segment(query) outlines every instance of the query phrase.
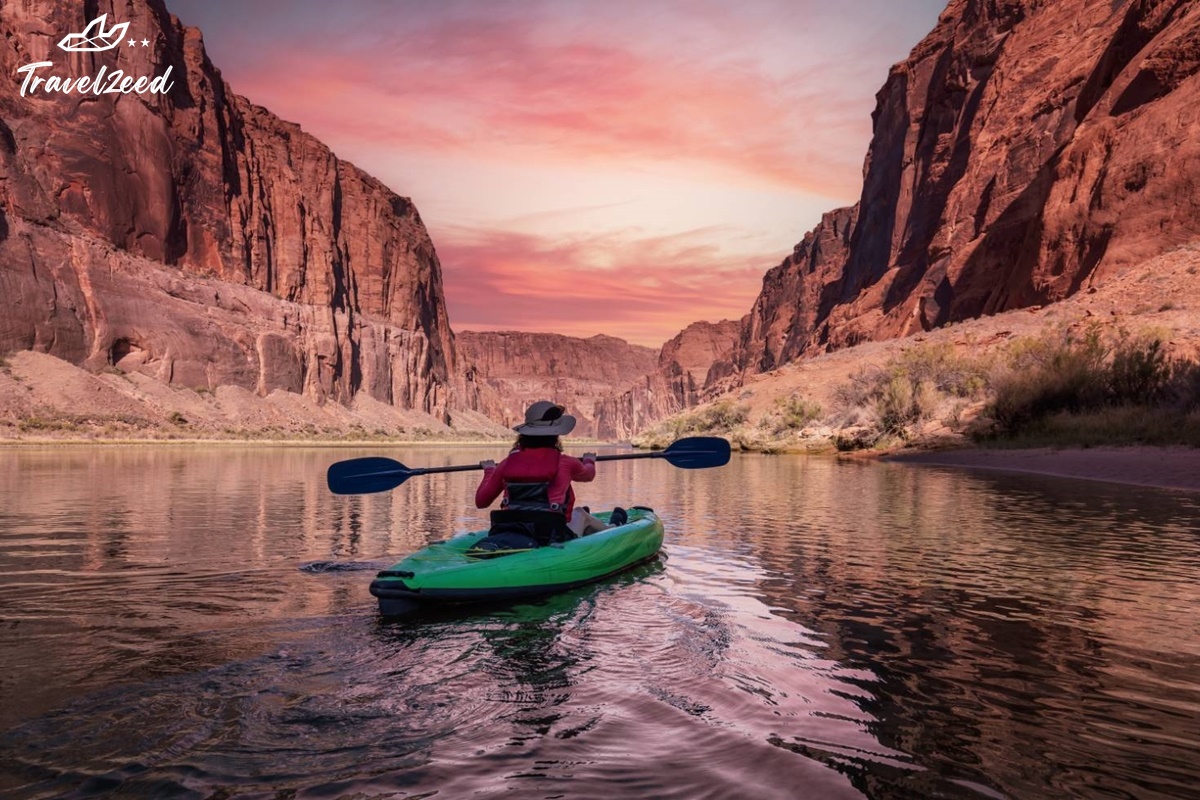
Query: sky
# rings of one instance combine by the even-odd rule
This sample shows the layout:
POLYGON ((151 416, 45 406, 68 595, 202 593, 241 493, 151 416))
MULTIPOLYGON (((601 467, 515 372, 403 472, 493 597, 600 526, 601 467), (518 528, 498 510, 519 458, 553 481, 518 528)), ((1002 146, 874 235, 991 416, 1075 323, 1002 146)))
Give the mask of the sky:
POLYGON ((167 0, 170 11, 202 30, 209 55, 235 91, 320 138, 337 153, 416 202, 442 263, 447 307, 452 329, 546 331, 584 337, 602 333, 656 348, 691 322, 740 318, 750 310, 766 271, 784 259, 824 212, 858 201, 876 94, 889 72, 934 26, 945 0, 741 0, 341 0, 167 0))

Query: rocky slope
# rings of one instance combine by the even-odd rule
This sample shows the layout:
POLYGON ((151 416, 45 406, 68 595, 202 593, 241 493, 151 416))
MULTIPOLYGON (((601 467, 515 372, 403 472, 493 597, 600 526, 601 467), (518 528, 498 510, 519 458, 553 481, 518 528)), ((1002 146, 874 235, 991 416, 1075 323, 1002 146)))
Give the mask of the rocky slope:
POLYGON ((170 76, 171 89, 165 93, 100 94, 35 90, 21 97, 21 82, 5 79, 0 88, 0 350, 45 352, 95 373, 106 367, 144 374, 174 387, 207 390, 231 386, 265 397, 277 389, 302 395, 310 402, 350 405, 360 396, 448 421, 454 348, 442 296, 440 265, 429 237, 413 204, 333 154, 316 139, 234 94, 207 57, 199 31, 182 27, 159 0, 105 0, 85 4, 34 0, 0 5, 0 71, 11 77, 31 62, 52 62, 41 74, 73 79, 119 69, 131 76, 170 76), (57 42, 105 12, 110 22, 129 22, 129 37, 150 44, 99 52, 63 52, 57 42))
MULTIPOLYGON (((635 443, 661 446, 678 436, 697 433, 694 423, 710 420, 737 420, 732 424, 720 424, 703 431, 729 437, 737 446, 753 450, 832 451, 839 440, 852 440, 879 429, 879 410, 869 401, 864 404, 855 387, 895 373, 897 363, 914 364, 904 370, 911 377, 923 366, 942 364, 943 378, 974 365, 983 366, 990 376, 1003 375, 1012 353, 1028 351, 1032 343, 1045 343, 1072 336, 1077 341, 1095 333, 1105 341, 1158 339, 1170 359, 1200 360, 1200 239, 1125 270, 1119 275, 1055 304, 1008 311, 901 337, 873 341, 797 359, 772 370, 745 376, 734 392, 709 394, 699 406, 662 420, 634 438, 635 443), (802 403, 813 411, 806 419, 785 413, 790 405, 802 403)), ((961 446, 990 397, 984 386, 964 395, 940 392, 928 401, 929 414, 911 426, 908 447, 961 446)))
POLYGON ((1068 0, 952 0, 932 33, 889 76, 879 95, 860 204, 828 214, 788 260, 768 274, 742 334, 736 362, 747 376, 814 353, 930 329, 979 316, 1057 301, 1200 235, 1200 103, 1200 4, 1191 0, 1068 0))
POLYGON ((585 339, 552 334, 513 332, 481 332, 463 331, 456 335, 459 373, 455 388, 464 405, 510 427, 523 421, 525 408, 538 399, 551 399, 565 404, 579 420, 574 436, 609 436, 613 434, 606 426, 597 424, 601 399, 624 392, 655 367, 659 356, 653 349, 630 344, 621 339, 600 335, 585 339))
POLYGON ((734 373, 734 365, 731 361, 743 323, 728 321, 716 323, 695 322, 664 345, 652 370, 647 370, 629 389, 601 399, 596 405, 595 416, 598 435, 602 438, 624 440, 656 421, 700 402, 711 393, 707 390, 734 373))

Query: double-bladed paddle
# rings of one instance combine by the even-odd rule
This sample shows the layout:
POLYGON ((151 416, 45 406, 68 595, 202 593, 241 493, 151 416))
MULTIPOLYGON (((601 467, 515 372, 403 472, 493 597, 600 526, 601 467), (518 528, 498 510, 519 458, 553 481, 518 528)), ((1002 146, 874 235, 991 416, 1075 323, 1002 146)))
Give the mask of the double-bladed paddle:
MULTIPOLYGON (((480 470, 481 464, 420 468, 410 468, 395 460, 383 457, 365 457, 338 462, 330 466, 327 476, 329 489, 336 494, 363 494, 387 491, 399 486, 411 477, 428 474, 480 470)), ((663 450, 628 454, 600 455, 596 461, 608 461, 655 458, 664 459, 674 466, 687 469, 718 467, 727 464, 730 458, 730 443, 721 437, 690 437, 677 440, 663 450)))

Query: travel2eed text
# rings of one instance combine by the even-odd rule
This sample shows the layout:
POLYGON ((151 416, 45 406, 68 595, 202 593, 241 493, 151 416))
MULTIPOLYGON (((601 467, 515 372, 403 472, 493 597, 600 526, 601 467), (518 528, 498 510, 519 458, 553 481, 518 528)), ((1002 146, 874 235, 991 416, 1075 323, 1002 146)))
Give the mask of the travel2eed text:
MULTIPOLYGON (((172 67, 168 66, 164 74, 156 77, 127 75, 121 68, 110 72, 102 65, 97 75, 66 78, 55 75, 47 76, 37 75, 39 71, 54 66, 52 61, 39 61, 17 68, 17 74, 24 74, 20 94, 24 97, 40 90, 46 92, 107 94, 152 93, 166 94, 174 86, 170 78, 172 67)), ((112 49, 121 44, 129 26, 128 22, 117 24, 110 28, 105 27, 106 13, 92 21, 83 32, 67 35, 58 44, 59 48, 69 52, 100 52, 112 49)), ((142 40, 142 46, 149 46, 149 40, 142 40)), ((129 45, 133 46, 137 43, 130 38, 129 45)))

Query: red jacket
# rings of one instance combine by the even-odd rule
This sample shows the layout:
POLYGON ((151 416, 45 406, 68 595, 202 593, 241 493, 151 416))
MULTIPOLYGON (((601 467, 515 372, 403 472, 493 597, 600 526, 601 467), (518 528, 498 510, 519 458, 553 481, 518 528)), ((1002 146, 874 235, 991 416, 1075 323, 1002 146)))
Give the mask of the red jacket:
POLYGON ((475 501, 478 508, 487 508, 506 488, 507 482, 526 483, 549 482, 549 501, 561 505, 568 520, 573 513, 574 495, 571 489, 571 481, 590 482, 595 478, 595 465, 593 461, 584 462, 572 456, 566 455, 554 448, 515 449, 493 468, 486 469, 476 493, 475 501))

